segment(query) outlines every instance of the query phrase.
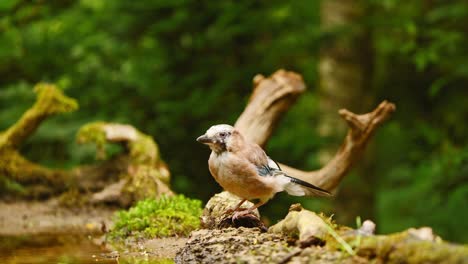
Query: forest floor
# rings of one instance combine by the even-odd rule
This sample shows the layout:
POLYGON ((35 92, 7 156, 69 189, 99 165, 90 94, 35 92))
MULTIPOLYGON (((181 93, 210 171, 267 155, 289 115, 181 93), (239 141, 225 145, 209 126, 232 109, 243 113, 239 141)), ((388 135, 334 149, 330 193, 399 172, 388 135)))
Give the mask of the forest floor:
POLYGON ((21 235, 45 234, 56 233, 77 233, 98 234, 110 226, 112 216, 116 209, 114 208, 90 206, 73 208, 61 206, 56 198, 45 201, 24 201, 8 202, 0 201, 0 235, 6 235, 10 236, 21 235))
POLYGON ((83 206, 74 208, 61 206, 56 198, 45 201, 20 201, 10 202, 0 201, 0 262, 5 263, 28 263, 46 263, 50 261, 59 261, 58 256, 68 255, 78 263, 86 263, 90 261, 101 263, 115 263, 116 259, 129 259, 129 263, 142 259, 173 259, 177 251, 185 245, 187 238, 178 237, 161 238, 142 240, 128 240, 121 244, 106 244, 104 232, 112 227, 112 218, 117 208, 101 206, 83 206), (35 256, 42 255, 39 262, 35 256))
MULTIPOLYGON (((58 200, 52 199, 44 202, 32 201, 0 202, 0 263, 134 263, 144 261, 148 263, 166 263, 168 259, 175 259, 176 263, 196 263, 205 260, 215 263, 219 262, 230 263, 246 262, 299 263, 370 263, 382 261, 392 263, 468 263, 467 246, 446 243, 432 233, 431 228, 411 229, 398 233, 386 235, 375 235, 359 237, 359 246, 355 248, 353 254, 348 254, 343 250, 335 247, 340 245, 331 238, 327 240, 325 246, 321 243, 308 245, 303 247, 287 236, 280 234, 263 231, 259 228, 245 228, 201 229, 193 232, 189 238, 176 237, 149 239, 141 239, 130 237, 120 242, 106 242, 105 231, 112 227, 112 218, 117 208, 98 206, 89 206, 72 208, 60 206, 58 200)), ((357 239, 352 237, 350 243, 357 239)))

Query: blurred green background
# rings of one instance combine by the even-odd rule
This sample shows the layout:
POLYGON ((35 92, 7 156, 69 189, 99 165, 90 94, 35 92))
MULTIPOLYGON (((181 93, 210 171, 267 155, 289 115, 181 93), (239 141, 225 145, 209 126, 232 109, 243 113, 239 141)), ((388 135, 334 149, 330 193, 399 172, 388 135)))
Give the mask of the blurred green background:
POLYGON ((194 140, 210 126, 219 123, 233 123, 242 111, 251 92, 252 77, 258 73, 269 75, 281 67, 303 74, 308 89, 279 125, 267 147, 269 155, 280 162, 304 169, 317 169, 322 163, 321 158, 337 148, 346 132, 338 126, 334 133, 319 130, 331 120, 341 124, 335 109, 347 106, 351 111, 364 112, 372 109, 384 98, 396 103, 398 112, 376 134, 361 165, 344 180, 336 197, 331 200, 290 197, 282 193, 260 210, 272 222, 286 214, 290 202, 301 202, 308 208, 334 214, 339 223, 353 225, 357 216, 374 219, 381 233, 399 231, 406 227, 428 225, 447 240, 468 243, 468 3, 464 1, 409 0, 315 1, 211 1, 177 0, 129 1, 119 0, 1 0, 0 8, 0 131, 13 124, 34 101, 32 86, 41 81, 55 83, 80 102, 80 111, 48 120, 33 138, 24 145, 22 152, 30 159, 52 167, 67 167, 94 162, 93 148, 75 145, 74 136, 80 126, 88 122, 98 120, 131 124, 155 138, 172 173, 172 185, 176 191, 205 201, 221 189, 208 173, 207 162, 209 149, 194 140), (336 61, 330 65, 336 72, 327 75, 327 62, 336 61))

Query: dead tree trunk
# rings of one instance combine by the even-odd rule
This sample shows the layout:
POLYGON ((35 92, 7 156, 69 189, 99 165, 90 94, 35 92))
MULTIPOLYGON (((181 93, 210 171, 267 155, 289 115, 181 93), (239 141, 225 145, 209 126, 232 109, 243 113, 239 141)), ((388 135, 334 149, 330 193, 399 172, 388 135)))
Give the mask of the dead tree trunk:
MULTIPOLYGON (((357 0, 329 0, 321 2, 320 12, 322 29, 328 37, 322 44, 319 60, 319 82, 318 89, 320 116, 318 124, 318 133, 330 144, 321 148, 318 154, 319 161, 324 165, 332 158, 333 154, 339 143, 339 139, 346 133, 346 126, 336 118, 335 113, 343 107, 357 111, 364 111, 372 105, 373 101, 371 85, 373 73, 372 68, 373 58, 370 31, 361 20, 368 11, 365 2, 357 0)), ((348 186, 343 186, 338 197, 333 202, 341 221, 350 223, 354 219, 354 215, 350 215, 345 212, 353 211, 364 217, 374 218, 373 206, 375 194, 372 190, 375 185, 375 178, 373 174, 372 163, 373 159, 372 144, 355 171, 354 187, 358 186, 361 191, 356 193, 348 186)))

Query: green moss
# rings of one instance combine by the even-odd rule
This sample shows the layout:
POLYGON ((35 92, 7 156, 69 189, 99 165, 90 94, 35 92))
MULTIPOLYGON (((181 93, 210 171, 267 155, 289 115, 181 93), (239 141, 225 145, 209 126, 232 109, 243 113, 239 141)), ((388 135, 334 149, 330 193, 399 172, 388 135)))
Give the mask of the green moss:
POLYGON ((73 111, 78 108, 78 104, 76 100, 67 96, 53 84, 39 83, 33 88, 37 95, 35 104, 24 113, 20 119, 6 130, 0 133, 0 176, 5 179, 0 179, 0 191, 4 193, 19 194, 23 195, 30 194, 34 194, 34 191, 30 193, 27 188, 20 184, 36 183, 46 181, 54 186, 62 182, 66 173, 60 170, 52 170, 30 161, 23 157, 19 152, 20 147, 36 130, 43 121, 48 117, 52 115, 73 111))
POLYGON ((139 202, 133 207, 126 211, 118 211, 114 220, 114 227, 109 236, 112 238, 126 238, 127 236, 144 237, 164 237, 178 235, 186 236, 193 230, 197 229, 200 224, 199 218, 202 212, 201 201, 187 198, 182 195, 168 197, 164 196, 157 199, 147 199, 139 202))
POLYGON ((131 141, 129 146, 130 152, 131 157, 135 160, 142 163, 147 163, 156 161, 159 157, 159 150, 155 142, 151 136, 146 135, 142 133, 138 133, 138 140, 131 141))
POLYGON ((420 240, 416 238, 407 231, 388 235, 371 236, 362 238, 362 242, 357 251, 360 256, 377 258, 385 260, 386 263, 407 263, 411 264, 422 263, 464 263, 468 258, 468 246, 446 243, 439 239, 432 241, 420 240))
POLYGON ((77 134, 77 142, 81 144, 86 143, 94 143, 96 146, 96 156, 100 159, 104 159, 106 155, 105 154, 106 136, 105 132, 104 127, 107 123, 98 121, 99 122, 93 122, 85 125, 80 128, 77 134))
MULTIPOLYGON (((151 136, 149 136, 136 130, 137 134, 136 140, 128 140, 128 151, 134 163, 151 164, 159 159, 159 150, 157 145, 151 136)), ((107 141, 106 136, 106 126, 119 125, 100 121, 96 122, 88 123, 80 128, 77 134, 77 143, 94 143, 97 148, 97 153, 99 158, 105 158, 105 149, 107 141)))
POLYGON ((89 196, 84 195, 76 188, 71 188, 65 192, 60 195, 58 199, 60 205, 71 208, 82 207, 89 203, 89 196))
POLYGON ((63 92, 54 85, 45 83, 39 83, 34 87, 34 91, 37 93, 37 97, 36 104, 33 106, 40 112, 49 115, 61 113, 70 112, 78 109, 78 104, 76 100, 67 96, 63 94, 63 92))
POLYGON ((42 121, 49 116, 62 113, 74 111, 78 108, 78 104, 76 100, 63 94, 63 92, 54 85, 50 84, 40 83, 34 87, 34 90, 37 94, 37 96, 35 104, 25 112, 19 120, 0 135, 0 149, 5 148, 11 148, 18 149, 23 142, 32 134, 33 134, 42 121))

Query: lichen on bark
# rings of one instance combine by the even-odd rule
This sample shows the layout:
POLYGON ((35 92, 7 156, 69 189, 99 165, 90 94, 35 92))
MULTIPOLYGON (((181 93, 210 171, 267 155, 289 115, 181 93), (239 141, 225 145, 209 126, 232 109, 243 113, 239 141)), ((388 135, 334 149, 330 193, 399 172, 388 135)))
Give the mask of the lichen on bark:
POLYGON ((129 125, 95 122, 84 125, 80 130, 77 136, 77 141, 81 143, 94 143, 97 147, 97 156, 102 159, 106 159, 104 149, 106 144, 115 143, 123 145, 126 151, 96 164, 76 167, 69 170, 52 169, 30 161, 21 155, 19 148, 36 130, 43 121, 54 115, 70 112, 78 109, 78 104, 75 99, 66 96, 62 91, 52 84, 37 84, 34 89, 37 95, 36 101, 32 107, 26 111, 18 121, 5 131, 0 133, 0 186, 3 195, 18 195, 27 197, 44 198, 70 191, 72 195, 65 194, 65 198, 80 197, 76 192, 92 193, 85 200, 93 202, 116 202, 127 206, 134 201, 163 194, 172 195, 169 185, 170 175, 168 168, 160 156, 158 147, 152 137, 141 132, 129 125))

